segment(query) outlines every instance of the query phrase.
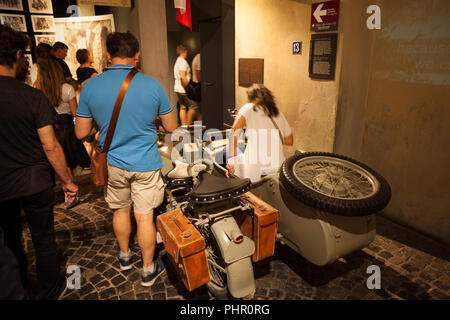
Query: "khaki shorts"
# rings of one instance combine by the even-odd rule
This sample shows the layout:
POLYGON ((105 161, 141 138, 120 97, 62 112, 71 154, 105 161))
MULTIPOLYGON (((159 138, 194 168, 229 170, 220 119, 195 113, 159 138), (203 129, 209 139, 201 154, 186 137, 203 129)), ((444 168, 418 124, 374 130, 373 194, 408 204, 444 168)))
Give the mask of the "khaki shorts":
POLYGON ((163 202, 164 194, 164 184, 160 170, 144 172, 134 172, 119 168, 112 165, 108 164, 108 180, 105 189, 105 200, 111 209, 115 210, 127 207, 133 205, 134 213, 139 214, 145 214, 152 213, 154 208, 158 207, 163 202))

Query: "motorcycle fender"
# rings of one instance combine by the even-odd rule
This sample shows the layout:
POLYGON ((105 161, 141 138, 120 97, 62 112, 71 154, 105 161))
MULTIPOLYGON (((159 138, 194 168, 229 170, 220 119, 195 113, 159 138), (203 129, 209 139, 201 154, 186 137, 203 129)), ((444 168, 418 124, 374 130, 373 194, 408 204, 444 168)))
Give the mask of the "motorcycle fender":
POLYGON ((229 235, 234 231, 237 232, 241 232, 236 222, 232 216, 228 216, 224 218, 219 220, 212 224, 211 229, 216 239, 222 255, 223 260, 227 264, 231 264, 242 259, 252 256, 255 250, 255 246, 253 241, 249 238, 244 236, 242 243, 236 243, 232 241, 229 235))
POLYGON ((253 295, 256 289, 253 271, 251 259, 250 257, 246 257, 227 266, 226 268, 228 276, 227 279, 228 290, 233 297, 238 299, 253 295))
POLYGON ((211 228, 220 249, 223 258, 226 264, 228 290, 234 298, 242 298, 254 294, 255 290, 256 290, 251 257, 254 254, 255 248, 254 242, 248 237, 244 237, 244 240, 240 243, 234 243, 229 236, 233 231, 240 232, 240 230, 236 222, 232 216, 228 216, 212 224, 211 228))

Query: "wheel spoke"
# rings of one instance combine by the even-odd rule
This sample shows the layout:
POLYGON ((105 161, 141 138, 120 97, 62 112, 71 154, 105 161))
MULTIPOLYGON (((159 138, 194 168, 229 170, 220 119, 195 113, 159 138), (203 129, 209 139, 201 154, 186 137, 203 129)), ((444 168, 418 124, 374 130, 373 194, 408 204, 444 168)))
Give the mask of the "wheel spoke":
POLYGON ((359 166, 348 161, 337 158, 321 156, 311 157, 298 160, 294 165, 294 174, 300 182, 309 188, 330 197, 345 199, 361 199, 369 197, 377 191, 378 185, 375 178, 368 172, 359 166))

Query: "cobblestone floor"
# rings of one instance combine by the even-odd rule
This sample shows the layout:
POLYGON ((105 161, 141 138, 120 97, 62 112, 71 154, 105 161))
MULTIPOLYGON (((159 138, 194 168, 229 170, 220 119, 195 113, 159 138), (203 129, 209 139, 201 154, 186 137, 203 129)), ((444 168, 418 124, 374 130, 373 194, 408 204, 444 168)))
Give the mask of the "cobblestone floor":
MULTIPOLYGON (((377 216, 377 235, 374 241, 367 247, 325 267, 318 267, 313 265, 285 245, 277 244, 274 256, 254 265, 254 269, 257 289, 254 299, 306 299, 310 300, 363 299, 373 300, 386 299, 450 299, 450 248, 442 245, 417 233, 377 216), (366 281, 369 276, 366 272, 369 265, 378 265, 381 270, 381 290, 369 290, 366 285, 366 281)), ((204 287, 191 292, 187 291, 177 277, 166 256, 162 256, 167 270, 152 287, 148 288, 140 286, 140 272, 141 264, 139 247, 135 244, 132 248, 135 262, 131 270, 121 272, 115 257, 117 247, 112 228, 112 214, 103 200, 103 194, 85 185, 82 189, 81 203, 73 209, 63 210, 62 201, 55 207, 55 228, 58 246, 65 266, 75 264, 81 266, 82 276, 81 289, 69 291, 62 299, 69 300, 87 299, 91 300, 106 299, 134 300, 199 299, 203 300, 212 298, 204 287)), ((36 283, 34 270, 33 251, 29 231, 24 228, 24 244, 29 258, 31 283, 29 293, 32 298, 36 283)))

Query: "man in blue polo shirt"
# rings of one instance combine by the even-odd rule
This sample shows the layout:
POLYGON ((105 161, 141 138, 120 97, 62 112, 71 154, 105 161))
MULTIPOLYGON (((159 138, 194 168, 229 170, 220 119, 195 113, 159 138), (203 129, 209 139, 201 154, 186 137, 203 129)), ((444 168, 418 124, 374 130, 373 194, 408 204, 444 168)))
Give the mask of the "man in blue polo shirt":
MULTIPOLYGON (((107 155, 108 167, 108 180, 105 190, 105 199, 111 209, 115 210, 113 220, 113 227, 120 249, 118 259, 121 270, 131 269, 131 253, 129 249, 129 238, 131 231, 130 211, 133 204, 137 225, 138 242, 142 252, 143 266, 141 285, 151 286, 164 270, 163 262, 159 259, 153 261, 156 239, 156 232, 153 220, 153 209, 161 204, 164 196, 164 186, 160 170, 164 166, 157 147, 157 129, 155 121, 158 116, 161 120, 161 130, 172 133, 177 127, 177 120, 164 90, 157 80, 138 72, 131 82, 124 98, 114 135, 107 155)), ((131 33, 117 33, 108 34, 106 43, 108 59, 113 63, 101 74, 86 81, 81 94, 77 115, 75 128, 77 137, 81 139, 93 134, 93 118, 99 126, 99 145, 103 146, 118 93, 128 73, 135 68, 140 56, 138 41, 131 33)))

